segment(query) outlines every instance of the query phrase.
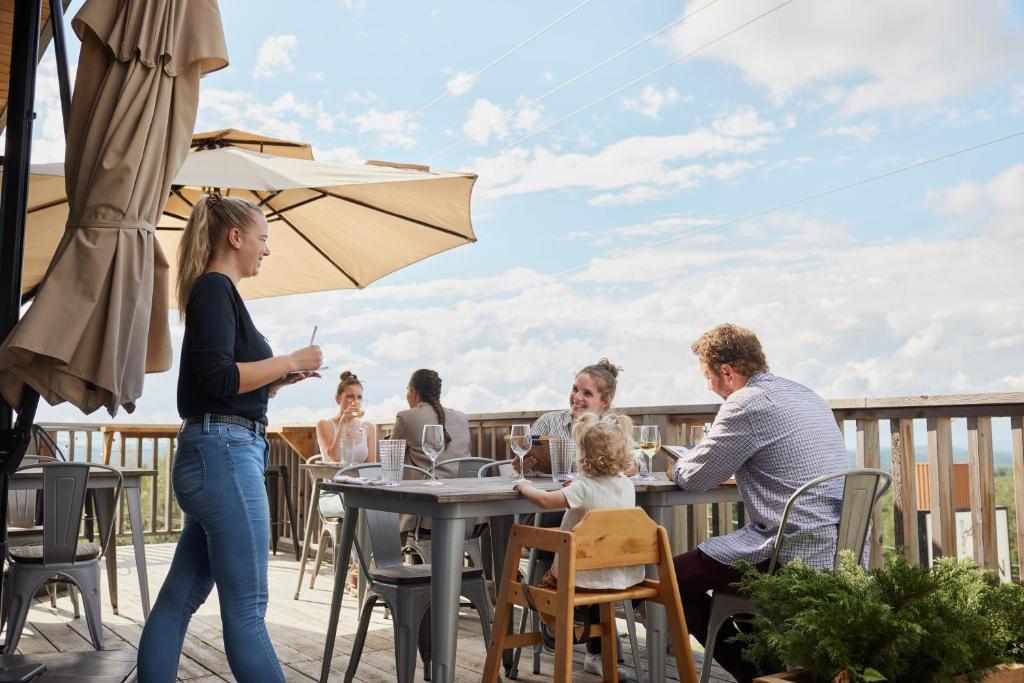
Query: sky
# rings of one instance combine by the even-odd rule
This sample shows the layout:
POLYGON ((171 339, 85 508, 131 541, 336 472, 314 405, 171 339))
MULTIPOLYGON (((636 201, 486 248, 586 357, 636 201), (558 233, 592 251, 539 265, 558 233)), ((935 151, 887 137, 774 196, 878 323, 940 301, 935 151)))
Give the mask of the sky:
MULTIPOLYGON (((278 354, 304 346, 315 324, 329 369, 322 378, 284 389, 270 406, 272 423, 303 423, 332 414, 337 373, 348 368, 363 378, 369 417, 388 420, 402 406, 409 373, 419 367, 434 367, 444 379, 444 404, 468 412, 562 408, 576 370, 605 356, 624 368, 615 403, 626 406, 713 402, 688 345, 706 329, 728 320, 758 333, 773 371, 807 384, 827 398, 1024 390, 1024 275, 1024 135, 863 184, 855 183, 1024 130, 1024 1, 709 0, 631 3, 609 0, 496 3, 321 0, 315 6, 224 0, 221 7, 231 66, 203 79, 196 131, 230 127, 312 143, 316 159, 343 164, 382 159, 478 173, 471 212, 478 241, 406 268, 364 289, 253 301, 249 311, 278 354), (824 197, 792 202, 853 185, 824 197)), ((61 161, 63 141, 52 49, 40 67, 34 162, 61 161)), ((174 422, 177 361, 170 372, 149 376, 135 413, 116 418, 125 422, 174 422)), ((40 408, 39 420, 110 421, 102 412, 85 418, 66 405, 40 408)), ((176 356, 182 332, 172 311, 176 356)))

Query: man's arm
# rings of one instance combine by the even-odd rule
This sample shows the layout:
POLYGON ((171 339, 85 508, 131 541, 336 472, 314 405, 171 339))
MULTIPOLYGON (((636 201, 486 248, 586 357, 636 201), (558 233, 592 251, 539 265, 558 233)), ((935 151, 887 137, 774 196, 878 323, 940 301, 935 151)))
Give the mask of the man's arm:
POLYGON ((748 418, 740 404, 726 402, 722 406, 710 432, 697 447, 671 464, 668 473, 680 489, 688 491, 705 491, 721 484, 736 473, 737 469, 756 451, 756 440, 748 418))

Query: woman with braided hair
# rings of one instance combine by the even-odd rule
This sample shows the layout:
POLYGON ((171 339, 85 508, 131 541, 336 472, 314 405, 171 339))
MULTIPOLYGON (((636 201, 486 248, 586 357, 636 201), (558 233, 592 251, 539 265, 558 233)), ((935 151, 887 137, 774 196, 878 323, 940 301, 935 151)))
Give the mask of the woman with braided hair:
MULTIPOLYGON (((440 479, 457 477, 457 469, 453 466, 444 466, 445 461, 470 456, 470 435, 468 418, 464 413, 441 406, 442 381, 436 370, 420 369, 412 374, 407 389, 407 399, 410 409, 399 412, 396 416, 392 439, 406 439, 406 463, 429 470, 431 462, 422 449, 423 426, 441 424, 445 433, 445 449, 437 461, 436 476, 440 479)), ((415 527, 415 518, 403 516, 402 523, 403 532, 415 527)), ((410 472, 405 475, 409 478, 419 478, 415 472, 410 472)))

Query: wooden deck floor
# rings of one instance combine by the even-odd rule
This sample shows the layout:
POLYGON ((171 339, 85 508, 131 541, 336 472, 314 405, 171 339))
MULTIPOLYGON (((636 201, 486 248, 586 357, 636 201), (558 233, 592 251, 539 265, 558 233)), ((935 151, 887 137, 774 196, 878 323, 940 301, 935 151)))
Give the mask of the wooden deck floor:
MULTIPOLYGON (((308 574, 299 601, 292 600, 299 565, 291 555, 280 552, 270 560, 270 601, 267 618, 268 629, 288 681, 307 683, 318 680, 330 599, 331 567, 324 567, 313 591, 308 588, 308 574)), ((186 638, 177 680, 198 683, 233 681, 224 651, 218 602, 215 591, 194 618, 186 638)), ((32 609, 17 651, 27 654, 90 651, 91 647, 84 618, 73 619, 71 601, 63 596, 54 610, 47 600, 40 600, 32 609)), ((131 546, 118 547, 120 615, 113 614, 105 591, 103 597, 106 649, 134 651, 140 637, 143 619, 131 546)), ((394 680, 394 658, 391 622, 384 619, 382 610, 377 610, 372 620, 366 647, 356 679, 366 683, 389 683, 394 680)), ((474 612, 464 610, 460 625, 457 681, 480 681, 485 652, 479 624, 474 612)), ((357 623, 354 600, 345 600, 332 665, 331 681, 342 681, 357 623)), ((175 544, 152 544, 146 547, 151 591, 155 597, 170 564, 175 544)), ((526 656, 520 669, 521 682, 550 681, 553 659, 545 653, 540 677, 533 675, 526 656)), ((578 648, 574 680, 587 681, 601 680, 582 671, 582 648, 578 648)), ((712 680, 731 681, 729 676, 716 668, 712 680)), ((670 680, 676 680, 674 661, 669 659, 670 680)), ((630 660, 628 644, 624 638, 627 667, 630 660)))

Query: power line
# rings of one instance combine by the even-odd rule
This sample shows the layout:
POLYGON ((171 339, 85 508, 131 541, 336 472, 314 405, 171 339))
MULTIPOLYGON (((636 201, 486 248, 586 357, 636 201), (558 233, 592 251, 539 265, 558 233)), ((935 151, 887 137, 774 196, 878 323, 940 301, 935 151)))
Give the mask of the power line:
MULTIPOLYGON (((1013 133, 933 157, 873 176, 865 178, 752 213, 724 222, 708 226, 666 239, 602 258, 600 261, 609 261, 640 253, 707 232, 720 229, 798 205, 881 180, 889 177, 916 169, 1019 137, 1024 136, 1024 130, 1013 133)), ((559 277, 588 268, 595 262, 591 262, 552 274, 552 277, 559 277)))
MULTIPOLYGON (((474 73, 469 78, 469 82, 473 83, 483 74, 502 61, 517 52, 526 45, 556 26, 589 4, 593 0, 585 0, 552 22, 537 31, 521 42, 474 73)), ((450 96, 452 92, 449 87, 442 94, 436 97, 419 109, 406 117, 394 127, 380 133, 370 141, 358 147, 356 151, 361 151, 391 133, 398 131, 409 121, 418 117, 435 105, 450 96)))
MULTIPOLYGON (((497 121, 487 126, 485 131, 489 131, 530 107, 553 95, 628 53, 640 46, 650 41, 720 1, 721 0, 712 0, 697 9, 680 17, 654 32, 573 77, 516 109, 504 115, 497 121)), ((447 153, 471 140, 475 136, 467 135, 443 149, 429 156, 424 160, 428 162, 447 153)))
POLYGON ((484 157, 484 159, 496 157, 513 148, 545 132, 555 126, 577 115, 672 66, 689 58, 767 16, 794 2, 794 0, 785 1, 688 52, 652 70, 596 99, 568 114, 556 120, 491 154, 484 157))

